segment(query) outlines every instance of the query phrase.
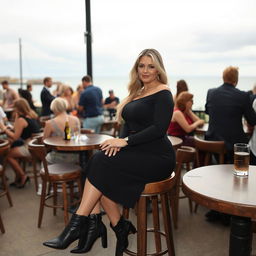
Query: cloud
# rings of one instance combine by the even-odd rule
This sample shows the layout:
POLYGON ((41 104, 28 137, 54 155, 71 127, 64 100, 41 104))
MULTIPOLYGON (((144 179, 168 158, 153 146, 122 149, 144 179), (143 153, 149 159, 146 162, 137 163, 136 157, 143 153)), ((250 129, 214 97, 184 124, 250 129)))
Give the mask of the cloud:
MULTIPOLYGON (((93 67, 95 75, 103 75, 114 76, 127 75, 135 59, 141 50, 145 48, 155 48, 160 51, 169 71, 174 74, 187 74, 200 75, 202 71, 205 75, 219 74, 219 68, 229 63, 236 63, 243 66, 247 74, 256 75, 252 67, 256 65, 255 52, 256 41, 254 34, 256 27, 256 20, 254 12, 256 5, 256 0, 217 0, 213 1, 197 0, 170 0, 139 0, 122 1, 110 0, 106 1, 94 0, 91 3, 91 12, 93 39, 93 67)), ((72 74, 79 76, 84 72, 86 63, 85 59, 86 47, 84 43, 85 19, 85 10, 84 1, 52 0, 39 1, 25 0, 21 1, 15 0, 11 0, 2 2, 2 13, 0 19, 0 65, 5 67, 1 71, 13 75, 17 68, 12 65, 18 62, 18 38, 22 37, 23 47, 23 57, 31 71, 24 67, 24 74, 32 73, 41 74, 48 73, 61 75, 72 74)))

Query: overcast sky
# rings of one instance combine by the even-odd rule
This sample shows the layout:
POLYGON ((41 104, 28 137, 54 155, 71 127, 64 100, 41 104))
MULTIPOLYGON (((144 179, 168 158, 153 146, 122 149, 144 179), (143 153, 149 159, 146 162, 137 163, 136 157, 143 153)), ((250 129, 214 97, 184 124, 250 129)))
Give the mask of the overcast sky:
MULTIPOLYGON (((176 75, 214 75, 219 76, 224 68, 229 65, 239 66, 241 76, 255 76, 256 64, 256 0, 133 0, 91 0, 91 10, 93 41, 93 70, 94 76, 127 76, 139 52, 146 48, 156 48, 162 55, 169 76, 176 75)), ((23 51, 23 71, 25 77, 58 76, 80 76, 86 73, 86 53, 83 34, 85 30, 85 0, 10 0, 1 2, 0 31, 0 75, 19 76, 19 63, 18 38, 22 37, 23 51)))

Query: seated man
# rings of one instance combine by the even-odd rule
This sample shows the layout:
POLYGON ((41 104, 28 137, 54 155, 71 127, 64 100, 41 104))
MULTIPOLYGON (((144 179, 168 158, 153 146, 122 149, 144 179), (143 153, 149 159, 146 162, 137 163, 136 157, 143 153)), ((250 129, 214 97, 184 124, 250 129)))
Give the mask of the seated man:
POLYGON ((115 116, 116 111, 116 107, 119 103, 119 98, 114 95, 114 91, 113 90, 109 90, 109 97, 106 98, 104 104, 104 108, 106 108, 108 110, 110 118, 111 119, 112 119, 114 115, 115 116))

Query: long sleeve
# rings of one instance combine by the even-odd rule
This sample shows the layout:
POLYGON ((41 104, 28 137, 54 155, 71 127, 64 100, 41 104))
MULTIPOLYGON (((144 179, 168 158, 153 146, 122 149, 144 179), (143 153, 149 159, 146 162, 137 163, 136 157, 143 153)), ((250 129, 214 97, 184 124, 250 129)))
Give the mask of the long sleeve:
POLYGON ((122 126, 120 134, 120 138, 124 138, 128 136, 129 132, 127 131, 129 131, 126 123, 125 122, 122 126))
POLYGON ((166 133, 170 123, 173 111, 173 107, 174 105, 172 96, 170 92, 166 90, 166 92, 157 94, 156 96, 156 100, 154 108, 153 117, 153 124, 149 126, 143 130, 135 134, 128 136, 128 145, 133 145, 145 143, 158 139, 166 135, 166 133))

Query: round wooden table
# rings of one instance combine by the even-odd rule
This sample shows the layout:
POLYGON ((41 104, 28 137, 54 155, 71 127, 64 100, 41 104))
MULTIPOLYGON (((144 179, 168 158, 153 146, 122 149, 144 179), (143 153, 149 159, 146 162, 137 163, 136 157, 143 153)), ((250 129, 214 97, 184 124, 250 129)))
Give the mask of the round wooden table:
POLYGON ((172 144, 173 148, 176 150, 180 147, 183 141, 181 138, 173 136, 168 136, 168 138, 172 144))
MULTIPOLYGON (((209 123, 203 123, 205 124, 201 127, 197 127, 195 131, 196 134, 201 135, 205 135, 208 129, 209 125, 209 123)), ((247 125, 243 124, 243 128, 245 133, 248 134, 250 133, 248 129, 247 125)))
POLYGON ((256 219, 256 166, 249 166, 249 177, 238 177, 233 174, 233 165, 213 165, 211 166, 206 166, 194 169, 190 171, 183 176, 183 182, 182 186, 184 194, 197 203, 206 206, 206 207, 214 210, 232 215, 231 222, 229 253, 230 256, 249 256, 251 252, 251 239, 252 235, 251 228, 251 219, 256 219))
POLYGON ((81 151, 88 150, 99 149, 99 145, 104 141, 114 137, 108 136, 110 135, 96 134, 82 134, 84 135, 80 135, 80 139, 78 140, 71 140, 67 141, 62 138, 64 137, 51 137, 44 139, 44 144, 52 149, 53 149, 57 151, 81 151))
POLYGON ((62 138, 64 137, 51 137, 44 139, 44 143, 47 147, 57 151, 74 152, 79 152, 79 159, 80 165, 82 169, 82 184, 84 184, 84 182, 87 176, 86 170, 86 166, 90 157, 92 156, 92 150, 97 149, 99 149, 99 145, 106 140, 114 137, 112 137, 108 135, 98 134, 81 134, 79 140, 71 140, 67 141, 62 138))

